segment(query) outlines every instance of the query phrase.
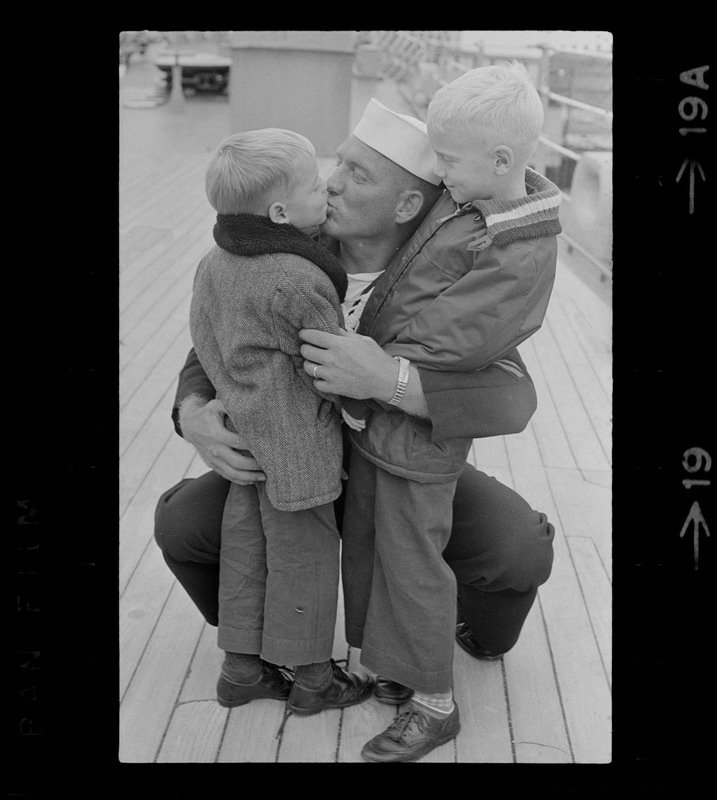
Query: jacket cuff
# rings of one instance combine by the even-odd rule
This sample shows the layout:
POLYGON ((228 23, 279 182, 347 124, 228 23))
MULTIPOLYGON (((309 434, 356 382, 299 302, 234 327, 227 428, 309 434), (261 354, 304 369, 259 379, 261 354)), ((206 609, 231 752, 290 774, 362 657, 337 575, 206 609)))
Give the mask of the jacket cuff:
POLYGON ((175 430, 178 435, 183 436, 179 422, 179 409, 183 401, 190 396, 199 396, 208 402, 216 398, 216 390, 204 371, 194 350, 192 348, 179 376, 178 385, 172 410, 171 416, 175 430))
POLYGON ((431 441, 463 437, 480 438, 518 433, 525 429, 537 406, 537 398, 532 381, 528 375, 518 378, 498 368, 469 372, 441 372, 418 367, 432 427, 431 441))

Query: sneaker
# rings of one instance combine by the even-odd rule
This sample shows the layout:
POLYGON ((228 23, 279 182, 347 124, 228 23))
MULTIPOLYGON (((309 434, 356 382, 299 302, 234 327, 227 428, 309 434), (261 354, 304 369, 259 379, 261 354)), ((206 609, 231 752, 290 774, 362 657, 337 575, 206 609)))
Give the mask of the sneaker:
POLYGON ((357 674, 345 671, 337 662, 332 659, 330 661, 333 673, 331 681, 328 686, 322 689, 308 689, 300 686, 294 681, 287 705, 288 710, 299 715, 312 715, 327 709, 343 708, 361 703, 372 695, 374 684, 373 678, 367 675, 361 676, 357 674))
POLYGON ((243 705, 255 699, 272 699, 285 700, 289 697, 293 683, 287 675, 288 670, 276 666, 267 662, 262 662, 262 676, 252 684, 242 684, 231 681, 221 673, 217 685, 217 702, 224 707, 234 707, 243 705))
POLYGON ((364 745, 361 754, 364 759, 374 762, 399 762, 416 761, 437 747, 450 741, 456 737, 460 729, 460 724, 458 706, 454 703, 454 708, 450 715, 442 719, 432 717, 412 703, 408 709, 398 716, 384 732, 376 736, 364 745))

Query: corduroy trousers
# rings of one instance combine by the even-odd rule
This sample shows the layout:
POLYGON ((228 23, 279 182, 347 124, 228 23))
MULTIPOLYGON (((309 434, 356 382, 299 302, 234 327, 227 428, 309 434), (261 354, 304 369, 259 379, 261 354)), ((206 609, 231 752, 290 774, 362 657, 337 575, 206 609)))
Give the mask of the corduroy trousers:
POLYGON ((353 447, 351 455, 342 532, 342 569, 347 642, 353 647, 361 649, 361 663, 375 673, 421 692, 431 693, 448 692, 451 688, 456 612, 456 577, 442 555, 452 531, 452 505, 457 482, 419 483, 394 475, 368 461, 353 447))
POLYGON ((221 526, 218 602, 218 647, 226 651, 248 654, 260 654, 264 660, 276 664, 300 665, 327 661, 332 654, 338 596, 340 542, 333 502, 309 509, 289 512, 278 510, 270 503, 263 482, 252 486, 231 485, 227 494, 221 526))

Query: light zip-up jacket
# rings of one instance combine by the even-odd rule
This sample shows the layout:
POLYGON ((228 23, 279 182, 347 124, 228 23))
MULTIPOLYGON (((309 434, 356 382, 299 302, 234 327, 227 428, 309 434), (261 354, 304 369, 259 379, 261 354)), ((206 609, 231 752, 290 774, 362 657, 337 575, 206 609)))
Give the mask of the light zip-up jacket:
MULTIPOLYGON (((526 197, 512 201, 478 200, 458 207, 446 190, 413 236, 392 261, 377 284, 363 312, 358 332, 372 337, 391 355, 404 355, 425 373, 440 371, 471 372, 495 363, 509 371, 520 370, 510 355, 514 348, 542 326, 555 276, 560 190, 551 182, 528 167, 526 171, 526 197)), ((429 421, 410 416, 384 403, 372 412, 364 431, 350 431, 351 441, 365 457, 390 472, 420 482, 441 482, 455 480, 463 467, 472 441, 471 437, 437 438, 429 421)))

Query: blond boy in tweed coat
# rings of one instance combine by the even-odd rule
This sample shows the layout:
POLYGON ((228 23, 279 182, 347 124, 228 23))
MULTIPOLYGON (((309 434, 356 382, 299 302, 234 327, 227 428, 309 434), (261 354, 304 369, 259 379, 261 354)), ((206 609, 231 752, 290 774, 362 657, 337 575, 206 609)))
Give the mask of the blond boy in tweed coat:
POLYGON ((200 262, 195 278, 189 323, 194 347, 228 414, 227 426, 241 432, 248 449, 266 475, 266 481, 247 486, 232 483, 224 510, 220 564, 218 646, 226 652, 217 690, 219 704, 237 706, 261 697, 287 699, 293 685, 277 665, 295 665, 296 677, 292 707, 301 714, 301 692, 331 691, 335 708, 362 702, 372 693, 372 679, 348 673, 331 660, 338 597, 339 539, 332 502, 341 494, 342 442, 339 398, 318 392, 303 368, 298 330, 309 327, 337 333, 342 324, 341 306, 347 287, 346 273, 334 257, 304 233, 325 221, 327 193, 311 143, 299 134, 274 128, 235 134, 220 144, 205 176, 207 196, 218 214, 213 233, 216 244, 200 262))

